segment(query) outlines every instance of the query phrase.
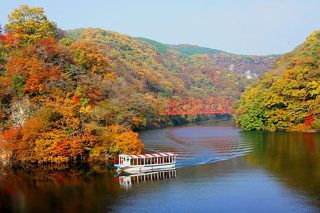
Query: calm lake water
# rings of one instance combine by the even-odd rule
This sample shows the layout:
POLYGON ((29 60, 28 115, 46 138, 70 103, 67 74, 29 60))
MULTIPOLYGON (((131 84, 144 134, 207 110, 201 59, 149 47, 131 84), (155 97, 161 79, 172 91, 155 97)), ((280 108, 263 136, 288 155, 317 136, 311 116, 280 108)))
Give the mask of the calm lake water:
POLYGON ((209 125, 171 128, 145 131, 140 133, 140 137, 145 144, 145 152, 162 151, 173 151, 179 154, 176 170, 145 175, 117 177, 100 167, 84 167, 70 168, 65 166, 45 168, 2 168, 0 179, 0 212, 320 212, 320 134, 310 133, 285 133, 243 132, 238 129, 222 124, 216 125, 209 125))

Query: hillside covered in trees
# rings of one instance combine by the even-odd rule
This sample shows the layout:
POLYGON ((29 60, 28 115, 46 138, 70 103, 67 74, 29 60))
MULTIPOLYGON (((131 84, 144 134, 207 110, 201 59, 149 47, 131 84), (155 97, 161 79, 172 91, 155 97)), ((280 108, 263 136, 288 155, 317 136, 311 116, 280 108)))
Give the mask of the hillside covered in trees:
POLYGON ((159 94, 163 97, 179 98, 183 97, 188 98, 217 96, 238 99, 240 94, 248 83, 256 79, 263 73, 271 68, 278 56, 274 55, 266 56, 249 56, 232 54, 217 50, 190 45, 169 45, 148 39, 142 38, 136 38, 114 32, 98 29, 78 29, 65 32, 65 36, 72 41, 89 41, 96 44, 107 57, 111 58, 111 62, 117 75, 126 78, 127 82, 138 82, 148 90, 159 94), (172 90, 170 83, 174 83, 175 90, 172 90))
POLYGON ((320 31, 316 31, 308 37, 306 41, 291 52, 281 57, 276 63, 273 69, 269 71, 258 81, 251 84, 241 96, 240 102, 235 112, 235 116, 238 123, 241 127, 247 130, 261 130, 261 129, 274 131, 279 130, 306 131, 320 131, 320 31))
POLYGON ((193 120, 197 117, 169 117, 160 115, 169 99, 194 98, 218 96, 237 99, 246 84, 272 66, 276 56, 240 56, 214 50, 187 45, 167 45, 147 39, 133 37, 99 29, 85 29, 62 31, 46 17, 42 8, 31 8, 27 6, 22 6, 12 12, 1 34, 0 44, 0 147, 13 160, 25 162, 48 163, 60 163, 74 161, 101 160, 119 153, 133 154, 141 152, 143 145, 134 130, 172 125, 179 120, 193 120))

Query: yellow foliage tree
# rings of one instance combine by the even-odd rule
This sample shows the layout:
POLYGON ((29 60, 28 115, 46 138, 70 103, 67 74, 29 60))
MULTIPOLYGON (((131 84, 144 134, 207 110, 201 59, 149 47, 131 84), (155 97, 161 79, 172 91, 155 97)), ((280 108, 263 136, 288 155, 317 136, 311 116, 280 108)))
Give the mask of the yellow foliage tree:
POLYGON ((57 36, 58 31, 56 26, 54 22, 49 21, 47 17, 44 13, 43 8, 31 8, 27 5, 23 5, 16 9, 8 16, 8 24, 5 25, 5 30, 7 34, 12 34, 15 38, 25 42, 26 41, 33 42, 39 40, 39 39, 54 38, 57 36))

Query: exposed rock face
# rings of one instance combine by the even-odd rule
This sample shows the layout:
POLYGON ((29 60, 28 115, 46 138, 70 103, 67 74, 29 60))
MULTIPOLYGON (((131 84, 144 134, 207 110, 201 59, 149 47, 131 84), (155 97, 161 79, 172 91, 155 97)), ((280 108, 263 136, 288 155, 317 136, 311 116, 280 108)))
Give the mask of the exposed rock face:
POLYGON ((32 106, 30 102, 28 97, 24 97, 13 101, 11 109, 11 114, 12 118, 13 126, 18 127, 22 127, 25 122, 27 118, 31 117, 33 111, 32 106))
MULTIPOLYGON (((1 166, 1 165, 5 165, 9 164, 11 156, 11 153, 3 149, 0 149, 0 168, 1 166)), ((1 138, 0 140, 1 142, 1 138)))
POLYGON ((271 69, 273 66, 278 56, 245 56, 229 54, 228 55, 222 54, 216 54, 210 56, 214 62, 215 66, 223 71, 227 71, 232 72, 243 75, 248 79, 252 79, 262 75, 265 72, 271 69), (250 77, 248 78, 248 77, 250 73, 250 77))
POLYGON ((249 80, 255 78, 259 77, 258 76, 258 74, 254 73, 250 70, 247 70, 244 74, 247 79, 249 80))
POLYGON ((174 49, 182 54, 186 56, 190 56, 198 54, 207 54, 212 60, 215 68, 224 72, 230 72, 238 74, 243 75, 247 78, 248 74, 244 74, 250 70, 252 79, 253 79, 259 76, 272 68, 276 60, 281 55, 269 55, 265 56, 247 55, 241 55, 229 53, 219 50, 202 47, 197 46, 193 45, 184 44, 182 45, 169 45, 169 47, 174 49))

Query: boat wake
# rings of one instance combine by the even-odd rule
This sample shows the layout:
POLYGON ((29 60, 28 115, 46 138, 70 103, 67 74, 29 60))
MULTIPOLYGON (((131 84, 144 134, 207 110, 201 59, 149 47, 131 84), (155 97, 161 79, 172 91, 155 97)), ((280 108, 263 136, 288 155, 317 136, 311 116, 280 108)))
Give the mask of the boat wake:
POLYGON ((145 145, 145 152, 152 152, 156 151, 167 152, 171 151, 178 154, 176 168, 182 167, 206 164, 226 160, 245 155, 252 150, 252 145, 241 139, 241 135, 239 130, 228 126, 195 126, 193 127, 181 127, 146 131, 141 133, 140 137, 145 145))

